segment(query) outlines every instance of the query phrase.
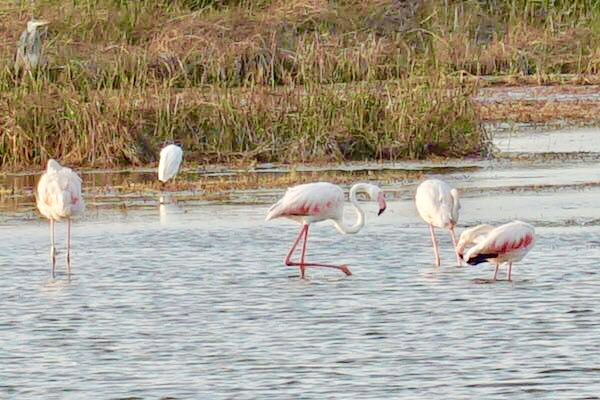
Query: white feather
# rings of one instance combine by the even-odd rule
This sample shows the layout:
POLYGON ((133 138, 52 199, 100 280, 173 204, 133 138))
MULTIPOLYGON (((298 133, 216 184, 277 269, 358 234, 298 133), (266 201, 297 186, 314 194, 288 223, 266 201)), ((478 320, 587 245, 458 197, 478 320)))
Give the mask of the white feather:
POLYGON ((68 218, 84 210, 85 205, 81 190, 81 178, 73 171, 69 168, 63 167, 52 159, 48 161, 46 172, 42 176, 37 187, 37 206, 40 212, 47 218, 57 221, 68 218))
POLYGON ((158 170, 158 179, 163 182, 165 182, 172 178, 176 175, 178 171, 182 161, 183 153, 182 149, 178 145, 170 144, 163 148, 160 153, 160 158, 158 170))
POLYGON ((344 198, 344 192, 339 186, 325 182, 318 182, 299 185, 289 188, 281 199, 270 208, 265 219, 269 220, 280 217, 287 217, 296 220, 306 220, 306 222, 315 222, 327 219, 341 219, 342 217, 344 198))
POLYGON ((422 219, 426 222, 438 228, 451 228, 458 222, 460 206, 458 196, 458 192, 450 187, 446 182, 435 179, 431 179, 423 182, 417 189, 415 197, 417 210, 422 219))
POLYGON ((465 247, 472 243, 476 244, 481 242, 489 232, 495 228, 493 226, 486 224, 482 224, 465 230, 460 235, 456 250, 459 255, 462 254, 465 247))
POLYGON ((520 261, 531 249, 534 245, 535 241, 535 230, 533 226, 527 223, 520 221, 515 221, 500 226, 492 230, 464 255, 464 260, 467 261, 481 254, 497 254, 497 256, 488 260, 493 263, 512 262, 520 261))

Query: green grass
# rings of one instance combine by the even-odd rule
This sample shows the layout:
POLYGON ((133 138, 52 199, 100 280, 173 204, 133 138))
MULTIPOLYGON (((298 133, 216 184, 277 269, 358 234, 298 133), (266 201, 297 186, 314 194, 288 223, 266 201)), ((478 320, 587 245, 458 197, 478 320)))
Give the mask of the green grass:
POLYGON ((459 79, 463 74, 534 77, 541 81, 552 73, 597 74, 600 62, 600 0, 548 1, 541 0, 483 1, 418 0, 334 1, 216 1, 36 0, 32 11, 30 0, 5 4, 0 14, 5 23, 0 29, 0 167, 20 170, 42 164, 50 156, 72 165, 109 167, 153 163, 162 144, 176 139, 185 146, 186 159, 201 162, 244 162, 261 161, 306 162, 378 159, 424 158, 431 155, 458 156, 486 152, 486 137, 468 99, 476 87, 459 79), (32 12, 37 18, 51 21, 44 43, 47 66, 30 76, 15 76, 12 65, 16 41, 32 12))
POLYGON ((334 86, 322 85, 299 87, 236 89, 210 87, 203 90, 130 90, 125 95, 119 90, 80 92, 54 87, 35 93, 23 92, 9 101, 16 106, 4 123, 8 133, 0 138, 1 163, 12 168, 41 163, 49 157, 56 157, 71 165, 105 166, 140 165, 156 161, 157 148, 174 140, 181 141, 186 151, 186 159, 202 162, 248 162, 255 161, 308 162, 377 159, 423 158, 429 154, 456 156, 481 152, 481 131, 466 94, 470 89, 458 85, 452 86, 437 79, 415 82, 411 80, 389 81, 376 85, 359 84, 334 86))

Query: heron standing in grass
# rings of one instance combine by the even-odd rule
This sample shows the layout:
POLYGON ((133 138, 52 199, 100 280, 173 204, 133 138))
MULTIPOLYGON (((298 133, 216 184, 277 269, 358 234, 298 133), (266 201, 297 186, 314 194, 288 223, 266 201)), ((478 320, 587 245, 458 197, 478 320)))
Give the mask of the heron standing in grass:
POLYGON ((17 50, 15 62, 15 73, 18 74, 22 71, 32 71, 43 65, 44 61, 42 51, 41 35, 38 28, 46 25, 50 22, 31 20, 27 22, 27 27, 22 33, 17 44, 17 50))

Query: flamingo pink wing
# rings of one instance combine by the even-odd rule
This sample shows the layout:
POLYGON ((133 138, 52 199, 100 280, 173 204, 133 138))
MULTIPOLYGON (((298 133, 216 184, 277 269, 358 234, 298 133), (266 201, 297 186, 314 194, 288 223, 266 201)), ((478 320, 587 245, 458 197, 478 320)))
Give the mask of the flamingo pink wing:
POLYGON ((519 222, 513 222, 497 228, 489 234, 485 241, 481 243, 480 253, 488 253, 503 254, 525 249, 532 245, 534 241, 534 233, 530 225, 519 222))
POLYGON ((299 185, 288 189, 283 198, 271 207, 266 218, 268 220, 280 217, 303 216, 310 216, 323 218, 327 218, 335 215, 344 200, 343 190, 335 185, 323 182, 314 183, 299 185))

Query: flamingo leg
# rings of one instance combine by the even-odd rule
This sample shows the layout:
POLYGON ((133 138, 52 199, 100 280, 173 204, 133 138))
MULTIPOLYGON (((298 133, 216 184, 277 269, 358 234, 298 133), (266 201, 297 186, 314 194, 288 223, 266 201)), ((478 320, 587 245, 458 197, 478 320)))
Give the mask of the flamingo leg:
POLYGON ((508 271, 508 281, 512 281, 511 275, 512 271, 512 262, 509 262, 508 271))
POLYGON ((440 259, 438 249, 437 240, 435 236, 433 225, 429 224, 429 226, 434 253, 434 261, 435 265, 439 267, 440 265, 440 259))
POLYGON ((54 220, 50 218, 50 229, 51 243, 50 254, 52 265, 52 276, 55 277, 55 255, 56 251, 55 247, 54 230, 54 220))
POLYGON ((71 271, 70 254, 71 231, 71 222, 70 218, 68 218, 67 223, 67 251, 66 258, 67 268, 67 272, 70 276, 71 271))
POLYGON ((307 242, 308 232, 308 225, 305 224, 301 230, 289 253, 285 260, 285 264, 289 266, 299 266, 301 271, 301 279, 304 279, 305 275, 305 267, 319 267, 332 268, 337 269, 343 272, 348 276, 352 275, 350 271, 346 265, 335 265, 315 263, 306 263, 305 260, 307 242), (292 255, 300 240, 304 235, 304 240, 303 245, 301 259, 299 263, 291 260, 292 255))
POLYGON ((332 265, 328 264, 312 263, 306 263, 305 262, 304 267, 322 267, 338 269, 348 276, 349 276, 353 275, 346 265, 332 265))
POLYGON ((456 249, 457 249, 457 241, 455 231, 454 232, 454 227, 453 227, 449 229, 453 245, 453 246, 457 261, 457 266, 462 266, 462 261, 456 249))
POLYGON ((492 281, 495 282, 497 278, 497 274, 499 269, 500 264, 499 263, 495 265, 495 270, 494 275, 492 281))
MULTIPOLYGON (((290 260, 299 242, 306 233, 308 229, 308 225, 304 224, 301 229, 296 239, 284 261, 284 262, 287 266, 302 266, 303 264, 303 260, 306 246, 303 247, 303 253, 302 262, 300 263, 296 263, 290 260)), ((301 271, 302 279, 304 275, 303 271, 303 268, 301 267, 301 271)), ((305 246, 306 244, 306 239, 305 241, 305 246)))
POLYGON ((305 258, 307 242, 308 233, 309 225, 305 225, 306 227, 304 235, 304 239, 303 244, 301 256, 300 266, 301 274, 301 279, 305 279, 305 258))

